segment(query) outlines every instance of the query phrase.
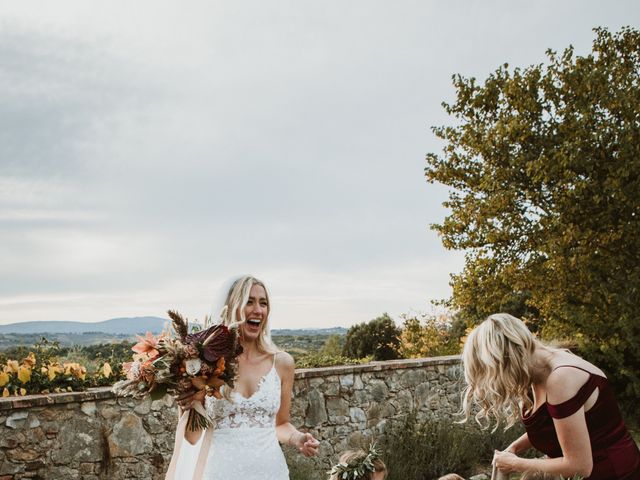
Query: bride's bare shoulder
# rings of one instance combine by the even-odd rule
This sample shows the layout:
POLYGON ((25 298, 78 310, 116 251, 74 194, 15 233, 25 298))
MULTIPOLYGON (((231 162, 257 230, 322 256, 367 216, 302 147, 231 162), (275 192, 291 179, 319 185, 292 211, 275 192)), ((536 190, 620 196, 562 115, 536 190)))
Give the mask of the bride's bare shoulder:
POLYGON ((275 357, 275 364, 276 368, 279 372, 282 371, 293 371, 295 368, 295 362, 292 356, 288 353, 283 351, 279 351, 275 357))

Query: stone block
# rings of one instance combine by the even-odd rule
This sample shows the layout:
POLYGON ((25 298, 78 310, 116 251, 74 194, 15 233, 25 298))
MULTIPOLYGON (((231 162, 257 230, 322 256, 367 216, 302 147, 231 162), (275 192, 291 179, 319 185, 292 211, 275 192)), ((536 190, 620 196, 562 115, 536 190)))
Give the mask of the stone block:
POLYGON ((100 412, 101 415, 104 419, 109 420, 119 417, 121 414, 120 410, 112 406, 108 406, 101 409, 100 412))
POLYGON ((349 402, 342 398, 336 397, 330 397, 326 399, 326 406, 329 416, 345 416, 349 415, 349 402))
POLYGON ((340 382, 341 390, 351 390, 354 384, 354 375, 352 374, 348 374, 340 376, 340 382))
POLYGON ((18 435, 10 434, 8 434, 1 437, 0 438, 0 448, 3 448, 12 449, 18 446, 19 442, 20 443, 18 435))
POLYGON ((134 457, 152 451, 153 447, 153 443, 151 438, 145 430, 141 418, 132 413, 125 413, 113 428, 112 432, 108 437, 108 447, 112 458, 125 457, 134 457))
POLYGON ((360 408, 356 407, 353 407, 349 408, 349 415, 352 422, 357 423, 365 423, 367 419, 365 412, 360 408))
POLYGON ((151 407, 152 401, 150 397, 148 397, 142 400, 141 400, 139 404, 135 406, 133 410, 136 414, 140 415, 144 415, 148 414, 151 410, 151 407))
POLYGON ((330 380, 332 381, 326 381, 324 382, 322 390, 326 396, 335 396, 339 395, 340 391, 340 382, 333 379, 330 380))
POLYGON ((367 385, 365 389, 374 401, 380 402, 386 399, 389 395, 389 389, 387 385, 384 381, 377 379, 372 379, 367 385))
POLYGON ((163 422, 151 415, 146 417, 144 422, 147 427, 148 432, 155 435, 165 431, 165 422, 163 422))
POLYGON ((34 471, 39 470, 46 467, 46 463, 44 458, 37 458, 36 460, 30 461, 25 464, 25 467, 26 471, 34 471))
POLYGON ((414 390, 414 396, 415 400, 416 408, 422 408, 430 397, 430 390, 431 390, 429 382, 425 382, 417 385, 414 390))
POLYGON ((81 405, 80 409, 84 414, 88 416, 93 417, 95 416, 97 411, 96 404, 95 402, 83 402, 81 405))
POLYGON ((310 378, 308 382, 311 389, 317 388, 321 386, 325 382, 324 378, 320 377, 313 377, 315 378, 310 378))
POLYGON ((21 463, 30 462, 35 460, 42 455, 37 451, 32 448, 16 448, 6 452, 7 459, 14 463, 21 463))
POLYGON ((28 410, 19 410, 9 415, 5 423, 6 426, 12 429, 22 429, 27 425, 27 421, 29 413, 28 410))
POLYGON ((51 458, 56 465, 67 465, 85 461, 91 461, 97 458, 102 458, 102 445, 103 445, 100 425, 92 419, 85 416, 76 415, 74 418, 60 425, 56 443, 57 448, 51 452, 51 458))
POLYGON ((305 425, 310 426, 316 426, 325 423, 328 419, 324 397, 318 390, 313 389, 308 392, 308 406, 305 421, 305 425))
POLYGON ((24 471, 24 466, 19 464, 15 464, 5 460, 5 461, 0 462, 0 477, 7 474, 12 479, 11 475, 15 474, 21 471, 24 471))

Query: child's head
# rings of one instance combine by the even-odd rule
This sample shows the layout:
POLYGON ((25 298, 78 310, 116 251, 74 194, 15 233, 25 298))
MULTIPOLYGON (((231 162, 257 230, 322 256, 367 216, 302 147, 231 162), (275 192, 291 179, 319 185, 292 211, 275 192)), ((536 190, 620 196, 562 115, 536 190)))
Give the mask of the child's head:
POLYGON ((342 453, 339 459, 339 463, 335 465, 330 472, 329 480, 385 480, 387 473, 387 467, 380 458, 378 452, 373 445, 367 453, 363 449, 349 450, 342 453))
POLYGON ((438 480, 465 480, 464 478, 454 473, 449 473, 451 474, 447 474, 439 478, 438 480))

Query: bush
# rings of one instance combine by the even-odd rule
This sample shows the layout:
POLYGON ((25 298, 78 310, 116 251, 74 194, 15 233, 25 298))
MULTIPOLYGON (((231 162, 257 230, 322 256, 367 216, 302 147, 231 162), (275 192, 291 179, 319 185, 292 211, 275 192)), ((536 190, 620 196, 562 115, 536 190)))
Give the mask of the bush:
POLYGON ((0 360, 0 395, 6 397, 14 395, 21 396, 32 394, 71 391, 82 391, 89 387, 108 385, 122 377, 119 364, 115 372, 107 359, 94 360, 91 365, 87 368, 86 358, 82 356, 78 349, 65 349, 66 360, 60 354, 62 350, 56 342, 50 342, 44 337, 30 349, 22 348, 12 352, 14 358, 5 353, 0 360), (23 357, 20 361, 13 359, 23 357))
POLYGON ((335 356, 331 355, 326 355, 321 352, 317 353, 312 353, 296 358, 296 368, 316 368, 332 366, 347 365, 356 365, 368 363, 373 359, 371 356, 357 359, 346 357, 339 355, 335 356))
POLYGON ((363 323, 353 326, 348 330, 343 351, 344 356, 352 358, 360 358, 371 356, 376 360, 389 360, 399 358, 400 336, 401 331, 386 312, 383 315, 367 323, 363 323))
POLYGON ((435 315, 421 314, 419 315, 402 315, 403 323, 401 336, 400 353, 403 358, 416 358, 458 354, 461 350, 461 338, 465 333, 466 325, 460 318, 443 315, 435 315))
POLYGON ((456 424, 450 419, 442 419, 430 418, 421 422, 416 421, 416 413, 411 413, 403 421, 394 423, 388 427, 380 444, 389 472, 388 480, 431 480, 447 473, 455 472, 462 476, 480 473, 478 469, 483 465, 490 465, 494 449, 503 449, 516 438, 522 434, 522 430, 515 427, 507 431, 499 430, 495 432, 481 431, 469 424, 456 424))

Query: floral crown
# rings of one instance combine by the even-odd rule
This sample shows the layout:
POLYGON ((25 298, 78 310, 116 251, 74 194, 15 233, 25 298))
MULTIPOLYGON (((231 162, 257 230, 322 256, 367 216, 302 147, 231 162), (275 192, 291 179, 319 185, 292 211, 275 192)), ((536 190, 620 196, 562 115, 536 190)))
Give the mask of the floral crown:
POLYGON ((380 458, 380 452, 376 449, 376 445, 372 443, 365 458, 360 460, 356 460, 348 463, 339 463, 333 466, 329 473, 331 475, 340 480, 356 480, 363 479, 366 474, 374 472, 375 468, 374 462, 380 458))

